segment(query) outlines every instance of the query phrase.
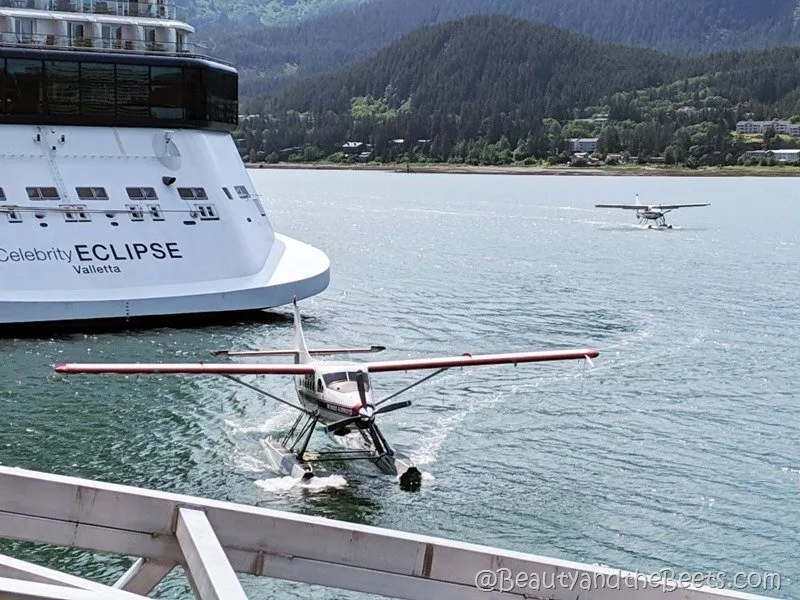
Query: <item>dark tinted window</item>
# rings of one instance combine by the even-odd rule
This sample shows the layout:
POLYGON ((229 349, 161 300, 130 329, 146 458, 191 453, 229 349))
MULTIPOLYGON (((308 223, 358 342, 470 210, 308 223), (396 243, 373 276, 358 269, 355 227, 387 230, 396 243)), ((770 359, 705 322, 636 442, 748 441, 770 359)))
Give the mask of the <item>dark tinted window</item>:
POLYGON ((184 70, 184 80, 183 98, 186 109, 186 118, 190 120, 201 121, 206 119, 205 95, 202 83, 200 69, 188 68, 184 70))
POLYGON ((48 123, 79 124, 94 124, 93 118, 120 125, 147 126, 149 121, 158 127, 162 121, 180 122, 189 121, 188 125, 203 126, 208 123, 228 129, 237 122, 238 94, 236 73, 208 67, 142 65, 102 63, 90 61, 10 59, 0 59, 0 113, 18 117, 7 121, 15 123, 26 122, 41 124, 28 116, 44 116, 49 118, 48 123))
POLYGON ((56 200, 60 198, 57 189, 54 187, 26 187, 26 191, 30 200, 56 200))
POLYGON ((149 67, 142 65, 128 65, 118 64, 116 72, 117 94, 117 114, 121 116, 138 117, 150 117, 149 96, 150 89, 149 78, 149 67))
POLYGON ((115 79, 115 64, 83 62, 81 66, 80 75, 81 101, 81 114, 86 115, 109 116, 115 115, 116 90, 115 79))
POLYGON ((203 82, 206 89, 207 119, 212 121, 232 123, 236 122, 238 107, 237 88, 237 79, 235 74, 219 71, 204 71, 203 76, 203 82))
POLYGON ((107 200, 108 198, 106 191, 104 187, 77 187, 76 192, 80 200, 107 200))
POLYGON ((186 118, 182 100, 183 90, 183 75, 181 67, 155 67, 151 67, 150 80, 151 89, 150 100, 152 116, 158 119, 181 119, 186 118))
POLYGON ((71 61, 44 61, 44 92, 45 114, 58 115, 79 115, 80 111, 79 101, 80 97, 79 86, 79 63, 71 61))
POLYGON ((17 115, 37 115, 42 113, 42 62, 37 60, 19 59, 7 59, 6 64, 6 95, 7 101, 6 110, 8 114, 17 115))

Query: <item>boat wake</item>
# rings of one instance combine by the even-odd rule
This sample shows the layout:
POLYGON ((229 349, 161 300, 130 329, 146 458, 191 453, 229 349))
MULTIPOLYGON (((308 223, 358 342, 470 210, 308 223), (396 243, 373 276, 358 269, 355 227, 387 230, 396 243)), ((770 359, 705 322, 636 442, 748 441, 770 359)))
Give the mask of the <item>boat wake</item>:
POLYGON ((263 491, 274 494, 288 493, 297 491, 318 492, 334 489, 339 489, 347 486, 347 481, 343 476, 336 474, 325 476, 315 476, 308 480, 288 476, 272 477, 254 481, 255 485, 263 491))

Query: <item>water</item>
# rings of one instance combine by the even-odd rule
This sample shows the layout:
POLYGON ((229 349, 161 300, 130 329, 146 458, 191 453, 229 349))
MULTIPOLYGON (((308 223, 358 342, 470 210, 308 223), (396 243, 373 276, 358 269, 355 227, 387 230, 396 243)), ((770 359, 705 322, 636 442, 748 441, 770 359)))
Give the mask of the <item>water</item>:
MULTIPOLYGON (((206 359, 209 348, 288 347, 292 336, 288 309, 277 309, 271 323, 0 341, 4 361, 0 377, 0 402, 3 408, 1 463, 211 497, 488 544, 545 555, 648 572, 671 566, 677 571, 778 572, 781 576, 780 598, 800 597, 799 419, 794 400, 800 351, 798 206, 794 179, 557 177, 285 171, 253 171, 252 175, 278 231, 321 245, 333 259, 332 284, 324 294, 302 303, 307 339, 315 345, 387 344, 391 358, 593 345, 602 351, 594 370, 576 362, 452 371, 408 393, 416 404, 380 420, 389 440, 421 462, 427 478, 420 493, 406 493, 365 464, 333 472, 309 490, 268 472, 261 446, 262 438, 291 424, 291 411, 224 380, 165 377, 55 377, 47 366, 54 361, 184 361, 206 359), (672 231, 640 230, 629 212, 594 209, 595 202, 630 202, 638 192, 644 202, 712 202, 712 207, 672 212, 672 231)), ((128 566, 131 560, 11 543, 5 551, 110 582, 128 566)), ((254 598, 363 598, 356 594, 246 577, 243 582, 254 598)), ((185 580, 175 573, 158 588, 158 598, 188 598, 185 580)), ((374 377, 379 396, 411 381, 413 375, 387 374, 374 377)), ((291 381, 277 377, 264 383, 273 392, 291 396, 291 381)))

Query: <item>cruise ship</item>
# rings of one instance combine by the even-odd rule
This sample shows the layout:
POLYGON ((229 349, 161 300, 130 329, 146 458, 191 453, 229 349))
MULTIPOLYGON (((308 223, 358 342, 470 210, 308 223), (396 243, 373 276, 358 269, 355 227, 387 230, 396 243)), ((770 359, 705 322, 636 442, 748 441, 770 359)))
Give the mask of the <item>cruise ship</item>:
POLYGON ((0 0, 0 311, 0 329, 23 325, 52 325, 92 320, 239 312, 279 306, 323 291, 328 286, 330 261, 323 251, 275 232, 268 217, 269 199, 260 196, 249 178, 230 134, 238 120, 238 76, 234 67, 205 55, 189 41, 195 29, 187 23, 185 9, 159 0, 0 0))

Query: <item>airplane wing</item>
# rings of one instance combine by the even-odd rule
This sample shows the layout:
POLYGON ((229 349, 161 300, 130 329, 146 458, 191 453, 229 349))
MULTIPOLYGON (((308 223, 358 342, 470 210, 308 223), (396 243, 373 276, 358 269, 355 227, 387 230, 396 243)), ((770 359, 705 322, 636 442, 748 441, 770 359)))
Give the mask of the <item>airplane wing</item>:
POLYGON ((314 366, 307 364, 250 364, 228 363, 61 363, 53 366, 54 370, 59 373, 72 374, 99 374, 103 373, 116 374, 198 374, 221 375, 262 374, 269 375, 309 375, 314 374, 314 366))
MULTIPOLYGON (((260 375, 311 375, 315 372, 312 364, 252 364, 230 363, 61 363, 53 366, 55 372, 67 374, 182 374, 235 375, 251 374, 260 375)), ((407 371, 411 370, 474 366, 583 359, 597 357, 600 353, 594 348, 477 355, 466 354, 458 356, 358 363, 370 372, 407 371)))
POLYGON ((663 205, 664 204, 654 206, 663 210, 667 209, 671 210, 680 208, 691 207, 697 207, 710 206, 710 203, 697 203, 693 204, 685 204, 663 205))
POLYGON ((630 204, 596 204, 595 207, 600 208, 613 208, 631 210, 646 210, 647 206, 642 205, 630 204))
POLYGON ((493 365, 566 360, 594 358, 599 355, 598 350, 591 348, 578 349, 497 354, 474 355, 466 354, 458 356, 372 362, 362 363, 370 373, 394 371, 403 371, 423 369, 434 369, 456 367, 493 365))

